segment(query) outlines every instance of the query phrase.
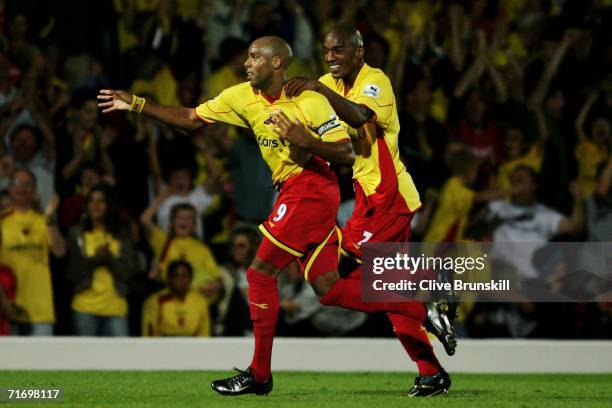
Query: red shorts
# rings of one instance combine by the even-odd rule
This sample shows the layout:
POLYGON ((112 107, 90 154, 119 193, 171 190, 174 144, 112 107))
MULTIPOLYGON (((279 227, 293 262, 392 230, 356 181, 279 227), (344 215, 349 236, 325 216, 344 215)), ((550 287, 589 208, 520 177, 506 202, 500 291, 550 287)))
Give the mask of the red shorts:
POLYGON ((408 242, 411 235, 411 228, 410 226, 414 213, 406 214, 400 214, 386 213, 375 207, 363 208, 357 203, 353 213, 342 230, 342 252, 359 260, 361 259, 361 245, 367 242, 408 242))
MULTIPOLYGON (((300 259, 300 263, 306 274, 313 264, 323 262, 317 258, 324 254, 334 252, 329 250, 323 251, 323 246, 335 245, 335 260, 329 260, 327 268, 334 270, 338 255, 336 233, 336 217, 340 201, 340 194, 336 176, 325 162, 315 157, 309 161, 305 168, 301 173, 290 178, 281 185, 280 192, 273 209, 267 220, 258 227, 267 239, 277 247, 283 250, 284 254, 277 255, 287 260, 287 254, 300 259)), ((258 251, 258 257, 264 261, 278 267, 283 264, 273 259, 274 255, 268 246, 267 250, 258 251)))

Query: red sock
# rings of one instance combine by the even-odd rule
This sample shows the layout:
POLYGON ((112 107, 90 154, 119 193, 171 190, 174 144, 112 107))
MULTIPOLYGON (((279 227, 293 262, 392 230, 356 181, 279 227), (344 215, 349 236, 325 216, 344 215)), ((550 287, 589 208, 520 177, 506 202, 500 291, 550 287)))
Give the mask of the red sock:
POLYGON ((440 371, 442 367, 436 357, 426 332, 423 328, 422 324, 414 320, 399 314, 391 313, 387 313, 392 325, 395 333, 407 353, 413 361, 417 364, 420 376, 429 376, 434 375, 440 371))
POLYGON ((397 313, 415 320, 421 323, 425 321, 426 313, 424 306, 418 302, 363 302, 361 299, 361 284, 358 280, 350 279, 340 279, 319 299, 322 304, 330 306, 338 306, 354 310, 370 313, 382 312, 397 313))
POLYGON ((249 301, 250 315, 253 322, 253 328, 255 340, 255 345, 253 358, 250 366, 256 381, 262 383, 267 381, 271 374, 271 359, 273 342, 279 311, 279 296, 277 282, 276 278, 266 275, 251 268, 247 269, 247 280, 249 284, 249 301))

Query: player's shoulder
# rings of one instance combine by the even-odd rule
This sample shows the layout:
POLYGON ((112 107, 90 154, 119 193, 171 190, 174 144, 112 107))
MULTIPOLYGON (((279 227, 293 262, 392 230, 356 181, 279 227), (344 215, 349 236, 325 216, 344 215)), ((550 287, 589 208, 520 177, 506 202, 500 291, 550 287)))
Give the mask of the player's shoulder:
POLYGON ((330 121, 337 120, 337 116, 326 97, 317 92, 311 91, 304 91, 297 97, 295 101, 301 111, 305 116, 307 120, 313 124, 319 124, 324 121, 330 121))
POLYGON ((319 93, 314 91, 306 90, 299 95, 293 98, 294 102, 298 105, 301 111, 307 113, 307 116, 312 115, 316 115, 320 112, 324 111, 328 111, 332 109, 327 99, 323 95, 319 93))
POLYGON ((329 87, 333 87, 336 83, 337 80, 334 79, 331 73, 326 73, 319 78, 318 81, 329 87))
POLYGON ((221 103, 230 107, 235 111, 239 111, 244 106, 255 100, 257 94, 255 90, 251 87, 249 82, 244 82, 232 86, 225 89, 211 99, 203 102, 202 105, 214 106, 217 104, 221 103))
POLYGON ((357 91, 367 97, 378 99, 385 95, 389 96, 394 94, 390 80, 382 70, 377 68, 373 68, 366 65, 363 69, 365 70, 359 80, 358 88, 361 88, 357 91))
POLYGON ((375 81, 390 85, 390 81, 389 77, 385 74, 383 70, 365 65, 364 68, 364 72, 363 81, 375 81))
POLYGON ((244 97, 253 96, 257 93, 252 87, 248 81, 237 84, 225 89, 221 94, 225 96, 231 96, 244 97))
POLYGON ((315 104, 320 103, 324 101, 325 104, 329 104, 326 98, 321 94, 315 91, 307 90, 306 90, 296 97, 297 101, 301 102, 302 103, 310 103, 315 104))

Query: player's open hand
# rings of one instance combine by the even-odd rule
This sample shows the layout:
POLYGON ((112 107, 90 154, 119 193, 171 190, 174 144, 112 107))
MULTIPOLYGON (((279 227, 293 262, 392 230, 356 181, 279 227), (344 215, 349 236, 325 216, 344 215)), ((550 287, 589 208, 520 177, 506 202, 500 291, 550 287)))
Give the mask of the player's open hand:
POLYGON ((292 97, 300 95, 303 92, 307 90, 318 92, 320 84, 319 80, 309 78, 301 77, 292 77, 285 85, 285 93, 287 97, 292 97))
POLYGON ((274 125, 273 130, 281 139, 286 141, 295 146, 307 149, 309 148, 310 144, 314 139, 308 132, 303 123, 302 123, 294 117, 294 120, 289 119, 283 111, 277 110, 272 115, 272 121, 274 125))
POLYGON ((98 107, 104 108, 102 112, 105 113, 116 111, 116 110, 125 111, 129 110, 132 100, 132 95, 125 91, 121 90, 112 90, 104 89, 97 95, 98 103, 98 107))

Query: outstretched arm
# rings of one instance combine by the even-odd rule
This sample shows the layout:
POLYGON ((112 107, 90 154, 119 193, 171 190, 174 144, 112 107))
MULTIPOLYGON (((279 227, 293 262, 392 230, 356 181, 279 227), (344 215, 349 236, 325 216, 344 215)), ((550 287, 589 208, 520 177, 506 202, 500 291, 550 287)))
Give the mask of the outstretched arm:
POLYGON ((140 112, 150 117, 173 126, 187 130, 194 130, 202 126, 202 122, 197 117, 194 109, 185 107, 162 105, 150 100, 145 100, 122 90, 114 90, 102 89, 97 97, 99 101, 98 106, 104 108, 102 112, 107 113, 115 111, 138 111, 142 109, 140 112), (141 104, 144 104, 143 108, 141 104))
POLYGON ((551 81, 557 73, 560 65, 565 57, 565 56, 571 45, 575 42, 578 35, 577 31, 573 29, 569 29, 565 34, 562 40, 555 51, 552 57, 549 61, 535 89, 531 95, 528 102, 530 105, 537 106, 541 105, 549 89, 551 81))
POLYGON ((462 43, 464 37, 463 33, 466 19, 464 10, 462 6, 458 4, 452 4, 449 8, 451 27, 450 58, 456 71, 461 71, 464 67, 466 56, 465 48, 462 43))
POLYGON ((598 96, 597 92, 591 92, 588 97, 581 109, 575 123, 575 127, 578 135, 580 139, 584 139, 587 137, 584 129, 584 125, 591 109, 596 100, 597 100, 598 96))
POLYGON ((153 220, 157 211, 165 199, 169 197, 172 193, 167 187, 151 201, 149 205, 141 215, 140 218, 140 222, 147 234, 150 234, 153 229, 155 228, 155 224, 153 220))

